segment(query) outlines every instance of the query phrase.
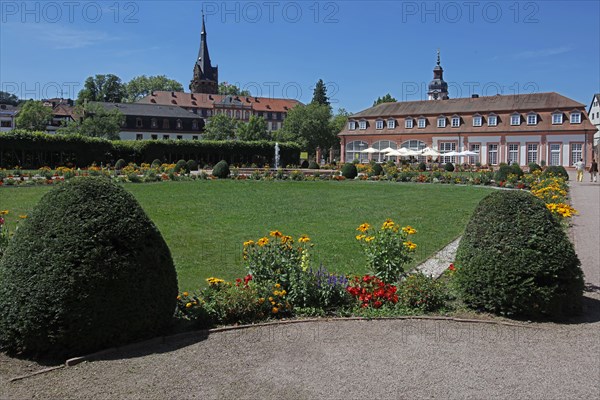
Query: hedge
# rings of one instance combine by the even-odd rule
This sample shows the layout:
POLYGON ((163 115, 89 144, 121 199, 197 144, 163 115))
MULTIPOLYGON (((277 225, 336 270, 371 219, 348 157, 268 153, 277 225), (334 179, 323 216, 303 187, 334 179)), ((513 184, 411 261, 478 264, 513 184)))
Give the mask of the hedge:
MULTIPOLYGON (((174 163, 180 159, 197 160, 203 165, 215 163, 223 159, 231 164, 240 163, 273 163, 275 142, 262 141, 217 141, 201 140, 197 141, 183 140, 176 141, 171 140, 110 141, 105 139, 74 135, 50 134, 20 130, 14 130, 6 133, 0 133, 0 168, 12 169, 16 166, 28 169, 37 169, 44 166, 54 168, 61 166, 86 167, 93 164, 114 164, 119 159, 123 159, 128 163, 151 163, 156 159, 169 163, 174 163)), ((279 143, 280 151, 280 164, 298 164, 301 148, 297 143, 279 143)))

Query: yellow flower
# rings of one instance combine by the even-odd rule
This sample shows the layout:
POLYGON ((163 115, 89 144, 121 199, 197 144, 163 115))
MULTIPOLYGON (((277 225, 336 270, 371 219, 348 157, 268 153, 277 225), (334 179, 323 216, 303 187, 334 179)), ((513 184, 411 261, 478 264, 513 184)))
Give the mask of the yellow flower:
POLYGON ((267 237, 263 237, 259 239, 257 243, 260 247, 262 247, 269 243, 269 239, 267 237))
POLYGON ((191 308, 192 307, 192 303, 190 302, 189 301, 186 305, 186 308, 191 308))
POLYGON ((0 213, 0 215, 7 215, 9 212, 9 210, 1 210, 0 213))
POLYGON ((310 238, 306 235, 304 234, 297 240, 301 243, 305 243, 310 241, 310 238))
POLYGON ((273 295, 278 296, 279 296, 280 292, 276 290, 277 291, 273 291, 273 295))
POLYGON ((244 247, 250 246, 255 244, 256 243, 252 240, 249 240, 243 243, 244 247))
POLYGON ((181 296, 179 294, 177 297, 177 300, 181 300, 181 296))
POLYGON ((402 244, 410 250, 412 250, 416 249, 417 245, 414 243, 410 241, 407 241, 402 244))
POLYGON ((364 233, 365 232, 369 230, 371 226, 367 223, 363 223, 356 229, 359 231, 364 233))
POLYGON ((283 236, 281 232, 277 230, 270 232, 270 236, 275 237, 281 237, 283 236))
POLYGON ((278 283, 277 283, 273 286, 278 289, 279 288, 282 286, 278 283))
POLYGON ((182 293, 183 295, 183 296, 187 297, 189 294, 187 291, 182 293))
POLYGON ((21 219, 25 219, 29 217, 26 215, 19 215, 20 220, 21 219))
POLYGON ((382 228, 383 230, 388 229, 393 229, 395 225, 395 223, 390 219, 388 219, 383 223, 382 228))
POLYGON ((272 309, 272 313, 276 314, 277 312, 278 314, 279 309, 277 307, 273 307, 272 309))
POLYGON ((356 240, 360 240, 359 241, 365 238, 367 236, 363 234, 358 235, 356 236, 356 240))
POLYGON ((284 244, 293 243, 293 239, 292 236, 290 236, 286 235, 281 238, 281 243, 284 244))
POLYGON ((402 231, 406 233, 407 234, 411 235, 417 233, 416 229, 410 226, 406 226, 402 228, 402 231))
POLYGON ((273 302, 274 298, 273 300, 273 297, 269 297, 268 300, 271 302, 273 302))
POLYGON ((281 296, 284 296, 288 293, 284 290, 280 291, 281 296))
POLYGON ((261 297, 261 298, 258 299, 259 304, 263 304, 265 300, 265 299, 261 297))
POLYGON ((370 236, 365 238, 365 242, 367 242, 367 243, 373 240, 374 240, 374 236, 370 236))

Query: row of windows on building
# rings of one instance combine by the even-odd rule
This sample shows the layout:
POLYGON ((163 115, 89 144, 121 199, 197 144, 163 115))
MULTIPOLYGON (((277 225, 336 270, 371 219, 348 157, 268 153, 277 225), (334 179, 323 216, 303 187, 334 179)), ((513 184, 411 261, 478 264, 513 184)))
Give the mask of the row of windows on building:
MULTIPOLYGON (((486 143, 487 152, 486 163, 490 165, 498 165, 501 161, 510 164, 517 163, 521 165, 532 163, 540 163, 540 145, 536 143, 526 143, 526 160, 520 160, 521 144, 517 143, 507 143, 506 148, 505 160, 499 160, 499 143, 486 143)), ((352 141, 346 145, 346 161, 357 160, 361 162, 367 162, 371 159, 377 162, 384 162, 390 159, 396 161, 396 157, 389 157, 382 153, 373 153, 369 159, 369 154, 361 152, 370 146, 379 151, 389 148, 397 149, 397 143, 393 141, 382 140, 374 143, 369 146, 367 142, 361 141, 352 141)), ((561 156, 563 143, 548 143, 548 150, 549 154, 548 165, 554 166, 563 165, 561 156)), ((568 165, 573 165, 582 158, 583 150, 583 143, 570 143, 570 159, 568 165)), ((472 164, 480 162, 481 143, 470 143, 467 149, 479 155, 460 158, 460 162, 466 162, 472 164)), ((426 143, 419 140, 408 140, 399 145, 410 150, 420 151, 426 147, 426 143)), ((438 142, 438 151, 443 153, 457 150, 457 142, 438 142)), ((456 163, 460 157, 452 156, 440 156, 440 163, 456 163)), ((426 162, 428 157, 422 156, 416 157, 419 162, 426 162)))
MULTIPOLYGON (((429 120, 425 117, 411 118, 413 117, 405 117, 405 128, 409 129, 413 128, 416 120, 417 128, 425 128, 429 120)), ((358 129, 363 130, 367 129, 367 120, 363 120, 357 121, 349 121, 349 130, 354 130, 358 129)), ((529 125, 537 125, 539 119, 539 115, 533 111, 525 115, 525 122, 529 125)), ((523 118, 521 114, 517 113, 510 114, 510 125, 515 126, 521 125, 523 118)), ((497 126, 499 122, 498 114, 489 114, 486 119, 487 126, 497 126)), ((552 124, 559 125, 563 123, 564 114, 561 112, 552 113, 552 124)), ((581 112, 574 111, 569 114, 570 123, 575 124, 581 123, 581 112)), ((484 117, 479 114, 474 114, 472 123, 474 127, 481 127, 484 123, 484 117)), ((461 116, 455 115, 450 118, 450 127, 461 127, 461 116)), ((447 117, 442 115, 437 118, 437 128, 445 128, 447 125, 447 117)), ((379 119, 375 121, 375 128, 378 130, 384 129, 385 119, 379 119)), ((390 117, 387 121, 387 129, 396 129, 396 120, 390 117)))
MULTIPOLYGON (((161 139, 166 140, 174 139, 178 140, 182 140, 184 139, 183 135, 174 135, 172 136, 168 134, 161 135, 161 139)), ((157 140, 159 139, 159 135, 155 134, 151 134, 150 137, 151 140, 157 140)), ((136 134, 136 140, 143 140, 145 135, 141 134, 136 134)), ((193 140, 198 140, 199 136, 198 135, 194 135, 190 138, 193 140)))
MULTIPOLYGON (((209 109, 199 109, 195 108, 190 110, 195 114, 199 114, 204 117, 209 117, 213 115, 222 114, 228 115, 229 117, 239 119, 243 119, 247 120, 252 115, 253 115, 251 111, 247 110, 218 109, 213 110, 209 109)), ((285 118, 285 113, 277 112, 255 112, 253 113, 259 117, 262 117, 266 120, 271 120, 280 121, 285 118)))

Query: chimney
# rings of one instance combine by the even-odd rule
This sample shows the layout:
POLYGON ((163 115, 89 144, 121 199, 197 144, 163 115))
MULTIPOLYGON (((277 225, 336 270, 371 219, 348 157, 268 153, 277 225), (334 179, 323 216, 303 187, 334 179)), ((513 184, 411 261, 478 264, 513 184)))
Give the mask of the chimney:
POLYGON ((471 98, 479 98, 479 95, 477 94, 472 94, 471 98))
POLYGON ((171 93, 172 97, 176 97, 175 93, 173 90, 171 93))

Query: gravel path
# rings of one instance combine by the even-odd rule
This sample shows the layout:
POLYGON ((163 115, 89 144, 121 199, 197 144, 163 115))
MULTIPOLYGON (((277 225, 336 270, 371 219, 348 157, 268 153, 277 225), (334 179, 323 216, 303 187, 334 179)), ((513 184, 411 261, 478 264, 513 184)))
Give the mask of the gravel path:
POLYGON ((581 213, 574 220, 573 234, 588 284, 584 316, 571 324, 536 324, 518 323, 514 326, 480 323, 425 320, 323 321, 284 325, 273 325, 170 340, 166 343, 118 353, 94 362, 90 362, 13 382, 7 379, 41 367, 26 361, 10 359, 0 353, 0 399, 60 398, 111 399, 115 398, 142 399, 346 399, 375 398, 379 399, 428 398, 587 399, 600 398, 600 292, 599 215, 600 186, 572 183, 573 204, 581 213))

